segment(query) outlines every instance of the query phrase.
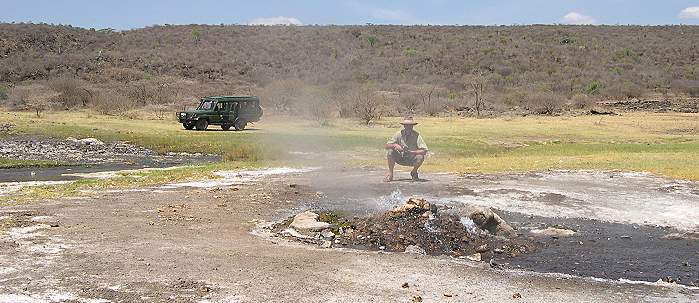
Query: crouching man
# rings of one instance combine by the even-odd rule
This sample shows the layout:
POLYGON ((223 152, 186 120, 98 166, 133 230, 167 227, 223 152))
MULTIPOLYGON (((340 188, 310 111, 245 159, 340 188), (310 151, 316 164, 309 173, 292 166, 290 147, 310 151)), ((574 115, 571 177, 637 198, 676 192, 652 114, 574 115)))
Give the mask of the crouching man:
POLYGON ((395 164, 412 167, 411 176, 413 181, 419 181, 418 170, 423 163, 428 150, 427 146, 419 133, 414 130, 414 127, 417 123, 411 118, 407 118, 402 122, 403 130, 399 131, 389 139, 385 146, 387 151, 388 173, 383 181, 388 182, 393 181, 395 164))

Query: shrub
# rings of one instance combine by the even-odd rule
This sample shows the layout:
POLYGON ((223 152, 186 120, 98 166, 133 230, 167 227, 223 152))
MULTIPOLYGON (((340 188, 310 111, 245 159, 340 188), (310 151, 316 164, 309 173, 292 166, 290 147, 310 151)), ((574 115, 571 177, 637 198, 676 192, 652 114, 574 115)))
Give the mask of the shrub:
POLYGON ((417 95, 409 93, 404 93, 399 96, 398 101, 398 105, 400 109, 400 112, 407 116, 414 115, 419 108, 420 102, 417 95))
POLYGON ((604 88, 604 84, 600 81, 598 80, 594 80, 585 87, 584 92, 589 95, 599 94, 602 89, 604 88))
POLYGON ((66 108, 83 107, 87 106, 92 97, 92 93, 84 87, 84 84, 80 80, 72 78, 60 78, 49 82, 49 87, 59 94, 54 98, 53 102, 66 108))
POLYGON ((686 93, 688 96, 696 98, 699 97, 699 81, 695 80, 677 80, 672 82, 672 87, 677 90, 681 92, 686 93))
POLYGON ((593 103, 592 99, 588 96, 583 94, 575 94, 575 95, 571 97, 571 102, 574 108, 581 109, 589 108, 593 103))
POLYGON ((8 97, 9 87, 8 87, 5 85, 0 85, 0 101, 3 101, 8 99, 8 97))
POLYGON ((542 114, 549 115, 559 112, 561 108, 563 98, 551 92, 534 92, 527 97, 527 101, 529 110, 534 112, 538 114, 542 114))
POLYGON ((102 91, 95 94, 91 102, 91 105, 94 110, 101 114, 108 115, 113 115, 128 112, 136 107, 136 104, 127 97, 121 94, 115 92, 107 91, 102 91))
POLYGON ((383 107, 383 103, 381 97, 369 90, 363 90, 354 94, 353 99, 353 110, 356 116, 363 124, 368 125, 373 121, 379 119, 382 115, 383 107))
POLYGON ((622 98, 638 98, 642 96, 646 91, 640 86, 632 82, 626 81, 627 82, 613 84, 604 90, 606 95, 611 97, 622 98))
POLYGON ((321 126, 326 126, 330 125, 333 117, 333 105, 331 101, 329 96, 325 95, 326 96, 308 96, 307 99, 309 103, 307 107, 307 115, 321 126))

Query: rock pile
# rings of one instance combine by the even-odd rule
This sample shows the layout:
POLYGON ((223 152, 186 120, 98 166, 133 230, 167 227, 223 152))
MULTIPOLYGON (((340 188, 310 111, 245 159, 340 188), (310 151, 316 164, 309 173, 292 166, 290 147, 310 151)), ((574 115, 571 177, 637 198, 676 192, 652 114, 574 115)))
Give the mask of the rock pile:
POLYGON ((336 213, 324 213, 318 214, 311 212, 301 213, 275 227, 276 234, 328 248, 338 246, 362 249, 418 254, 441 255, 449 255, 477 261, 485 260, 497 253, 515 256, 532 251, 535 245, 529 240, 519 236, 511 226, 490 209, 478 208, 468 209, 464 215, 445 209, 441 209, 423 199, 411 198, 402 205, 384 213, 358 218, 348 218, 336 213))

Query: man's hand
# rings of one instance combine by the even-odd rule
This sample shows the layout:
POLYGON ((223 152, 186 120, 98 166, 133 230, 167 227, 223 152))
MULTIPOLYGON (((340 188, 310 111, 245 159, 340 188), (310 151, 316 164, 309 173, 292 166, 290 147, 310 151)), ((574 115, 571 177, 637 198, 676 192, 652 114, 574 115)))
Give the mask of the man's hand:
POLYGON ((418 150, 411 151, 409 152, 415 155, 424 155, 426 154, 426 150, 422 149, 416 149, 418 150))
POLYGON ((393 149, 400 152, 401 151, 403 151, 403 147, 399 144, 394 144, 393 149))

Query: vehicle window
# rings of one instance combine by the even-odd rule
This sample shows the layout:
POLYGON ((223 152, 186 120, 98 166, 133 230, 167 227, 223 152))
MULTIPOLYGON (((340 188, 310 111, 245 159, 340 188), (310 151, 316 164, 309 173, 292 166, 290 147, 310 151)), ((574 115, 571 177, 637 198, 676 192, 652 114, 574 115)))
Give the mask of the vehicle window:
POLYGON ((214 101, 203 101, 197 109, 202 110, 212 110, 214 106, 214 101))

